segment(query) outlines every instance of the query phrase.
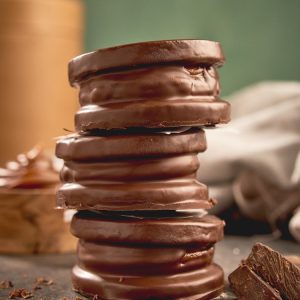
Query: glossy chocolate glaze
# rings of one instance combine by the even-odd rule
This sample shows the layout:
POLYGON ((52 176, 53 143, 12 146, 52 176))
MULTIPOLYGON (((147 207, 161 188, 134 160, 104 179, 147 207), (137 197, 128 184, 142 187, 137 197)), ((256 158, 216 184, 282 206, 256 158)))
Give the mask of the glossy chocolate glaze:
POLYGON ((201 268, 211 263, 214 252, 214 248, 210 246, 206 245, 207 249, 205 249, 205 245, 198 245, 190 246, 184 245, 172 246, 154 246, 150 244, 145 245, 135 245, 126 243, 114 245, 110 244, 92 242, 88 242, 83 240, 79 240, 78 250, 77 254, 78 260, 78 264, 85 269, 95 272, 124 275, 143 276, 162 274, 174 274, 201 268))
POLYGON ((68 183, 63 185, 57 192, 57 206, 61 208, 72 208, 80 210, 164 210, 212 208, 215 201, 208 199, 208 193, 207 186, 194 180, 189 180, 173 181, 169 180, 165 181, 145 182, 129 184, 113 184, 83 185, 75 183, 68 183))
POLYGON ((173 275, 141 276, 130 276, 110 275, 98 273, 93 273, 82 268, 77 265, 73 268, 72 275, 72 280, 74 289, 92 298, 96 294, 100 299, 139 300, 165 300, 169 299, 186 300, 212 299, 219 295, 223 289, 223 272, 221 268, 215 264, 211 264, 198 270, 190 271, 173 275))
POLYGON ((69 67, 69 73, 71 84, 78 86, 80 90, 79 97, 81 108, 75 116, 75 123, 77 131, 87 131, 95 129, 106 129, 139 127, 160 128, 166 127, 210 125, 229 122, 230 116, 230 108, 228 103, 219 99, 219 84, 218 75, 215 65, 224 61, 221 48, 218 43, 207 41, 181 40, 179 41, 162 41, 121 46, 100 50, 80 56, 71 61, 69 67), (120 58, 115 55, 123 52, 124 56, 120 58), (105 57, 106 61, 102 61, 105 57))
POLYGON ((79 98, 81 106, 90 105, 100 105, 108 108, 110 104, 119 103, 158 99, 162 101, 183 100, 190 100, 202 97, 208 101, 214 101, 215 97, 219 95, 219 83, 217 70, 212 66, 193 66, 193 67, 176 65, 159 66, 146 67, 125 71, 127 70, 99 75, 88 78, 80 83, 80 91, 79 98))
POLYGON ((81 108, 77 113, 75 117, 75 126, 78 131, 86 131, 98 128, 105 129, 137 127, 166 127, 214 125, 220 123, 229 123, 230 109, 229 103, 221 100, 211 101, 201 98, 190 101, 182 100, 165 101, 157 100, 148 100, 137 102, 112 103, 109 107, 105 107, 97 105, 88 105, 81 108))
POLYGON ((191 245, 196 244, 206 247, 215 243, 223 238, 223 232, 224 222, 215 216, 209 215, 180 215, 169 217, 152 217, 140 217, 140 215, 134 216, 107 215, 95 212, 89 212, 84 211, 76 213, 71 224, 71 230, 72 234, 81 239, 102 243, 142 244, 155 245, 166 245, 173 246, 185 244, 191 245))
POLYGON ((78 209, 107 210, 153 210, 162 209, 160 210, 203 208, 211 208, 213 204, 209 199, 207 187, 196 180, 196 172, 199 166, 197 152, 205 150, 206 144, 204 132, 200 129, 192 129, 179 133, 155 133, 128 135, 77 136, 64 139, 58 142, 56 152, 58 157, 65 159, 65 165, 61 172, 61 179, 64 184, 57 193, 57 206, 78 209))
POLYGON ((223 237, 223 230, 224 222, 214 216, 206 215, 202 213, 181 213, 177 212, 161 213, 150 212, 146 213, 130 212, 110 213, 81 211, 74 216, 71 226, 72 233, 80 239, 77 256, 79 260, 74 268, 72 277, 74 288, 84 294, 97 295, 102 299, 208 299, 221 293, 223 282, 223 273, 219 267, 211 263, 214 251, 213 245, 223 237))
POLYGON ((63 183, 72 182, 95 184, 106 180, 118 182, 125 182, 149 180, 154 180, 156 181, 166 179, 191 177, 192 179, 199 166, 199 162, 197 154, 185 154, 183 155, 164 157, 150 157, 146 159, 137 157, 134 159, 130 159, 115 161, 106 161, 95 162, 89 161, 87 162, 65 161, 64 167, 61 172, 61 179, 63 183))
POLYGON ((140 65, 166 64, 171 63, 184 63, 190 65, 202 64, 207 65, 221 65, 224 61, 224 56, 220 44, 217 42, 202 40, 166 40, 164 41, 158 41, 144 42, 124 45, 101 49, 89 53, 83 54, 71 60, 69 64, 69 78, 71 85, 75 85, 79 81, 92 74, 118 68, 133 67, 140 65))
POLYGON ((198 153, 206 150, 206 143, 205 134, 203 130, 196 128, 177 133, 155 132, 147 132, 140 131, 130 134, 126 131, 118 132, 120 134, 112 134, 106 135, 102 134, 98 134, 94 136, 85 136, 77 135, 67 136, 57 142, 56 149, 56 156, 67 161, 96 161, 109 159, 128 158, 154 156, 158 157, 176 155, 180 155, 188 153, 198 153))

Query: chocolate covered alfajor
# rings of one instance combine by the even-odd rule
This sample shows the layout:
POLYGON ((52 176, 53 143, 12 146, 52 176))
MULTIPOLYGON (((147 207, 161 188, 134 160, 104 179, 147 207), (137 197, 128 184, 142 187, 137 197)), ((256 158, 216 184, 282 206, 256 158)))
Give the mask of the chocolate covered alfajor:
POLYGON ((228 122, 230 118, 230 108, 228 103, 220 99, 217 68, 224 63, 224 57, 219 43, 199 40, 175 40, 138 43, 103 49, 76 57, 69 64, 69 79, 72 86, 79 88, 80 108, 75 117, 76 133, 57 141, 56 155, 65 161, 61 174, 62 184, 57 193, 57 206, 61 208, 72 208, 78 210, 72 221, 71 231, 79 240, 76 266, 72 269, 72 278, 74 289, 85 295, 102 299, 212 299, 221 293, 223 288, 223 270, 213 262, 214 246, 223 236, 223 221, 206 213, 216 202, 209 198, 208 187, 195 178, 199 165, 197 154, 206 150, 205 127, 228 122))
POLYGON ((57 194, 57 205, 64 208, 73 208, 81 210, 152 210, 207 209, 212 207, 213 201, 209 199, 207 186, 196 180, 196 172, 199 166, 197 153, 206 150, 206 142, 203 129, 194 128, 170 134, 165 132, 153 133, 143 133, 129 134, 125 130, 123 134, 88 136, 73 136, 57 142, 56 155, 66 161, 61 172, 61 179, 63 183, 57 194))
POLYGON ((223 221, 215 217, 199 213, 192 214, 169 212, 164 214, 155 212, 144 214, 133 214, 126 212, 115 214, 109 214, 102 212, 85 212, 81 211, 74 216, 71 229, 73 234, 80 239, 78 249, 78 263, 73 269, 73 283, 75 289, 88 295, 94 295, 101 291, 101 299, 192 299, 206 299, 216 296, 223 290, 223 272, 220 267, 212 263, 214 244, 223 237, 223 221))
POLYGON ((79 88, 79 100, 81 107, 75 118, 75 125, 78 130, 105 129, 140 127, 158 128, 180 126, 192 126, 211 125, 228 122, 230 117, 229 104, 219 98, 219 84, 217 66, 223 65, 224 57, 219 43, 210 41, 196 40, 172 40, 168 41, 147 42, 102 49, 76 57, 69 64, 69 77, 71 85, 79 88))

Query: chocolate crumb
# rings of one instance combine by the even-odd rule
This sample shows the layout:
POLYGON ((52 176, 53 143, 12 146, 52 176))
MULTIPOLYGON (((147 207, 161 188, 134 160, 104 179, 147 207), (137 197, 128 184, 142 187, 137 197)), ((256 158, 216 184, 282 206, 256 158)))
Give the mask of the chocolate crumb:
POLYGON ((17 298, 28 299, 33 297, 33 294, 29 291, 25 289, 16 289, 12 291, 9 295, 9 299, 15 299, 17 298))
POLYGON ((49 286, 55 283, 54 282, 52 279, 47 279, 43 277, 37 277, 36 279, 36 283, 37 287, 39 285, 49 286))
POLYGON ((219 202, 215 199, 211 198, 210 200, 209 198, 209 202, 210 202, 212 206, 214 206, 219 202))
POLYGON ((0 290, 5 289, 9 289, 9 288, 13 287, 13 286, 12 282, 7 280, 2 280, 4 281, 0 281, 0 290))
POLYGON ((28 299, 33 297, 33 294, 30 292, 24 289, 21 291, 21 297, 24 299, 28 299))
POLYGON ((37 284, 36 283, 33 287, 33 291, 35 291, 41 289, 41 287, 37 284))

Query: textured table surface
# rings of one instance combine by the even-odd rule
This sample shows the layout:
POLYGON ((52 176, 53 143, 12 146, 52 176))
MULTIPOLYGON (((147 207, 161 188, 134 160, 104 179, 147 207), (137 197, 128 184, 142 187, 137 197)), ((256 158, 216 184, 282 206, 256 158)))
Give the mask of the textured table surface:
MULTIPOLYGON (((70 270, 75 261, 75 255, 68 254, 66 255, 49 255, 27 256, 0 256, 0 280, 10 280, 14 286, 13 288, 0 290, 0 299, 7 299, 10 292, 15 288, 25 288, 31 291, 37 277, 42 277, 53 280, 53 284, 46 286, 41 286, 41 289, 33 291, 34 297, 29 299, 46 300, 66 300, 87 299, 73 292, 70 280, 70 270)), ((226 276, 237 267, 241 259, 246 257, 249 253, 254 243, 258 241, 266 244, 286 255, 300 255, 300 245, 292 242, 280 240, 275 240, 269 236, 243 237, 238 237, 228 236, 220 243, 218 243, 215 257, 215 261, 219 263, 224 268, 226 276)), ((227 287, 226 291, 219 299, 236 299, 227 287)))

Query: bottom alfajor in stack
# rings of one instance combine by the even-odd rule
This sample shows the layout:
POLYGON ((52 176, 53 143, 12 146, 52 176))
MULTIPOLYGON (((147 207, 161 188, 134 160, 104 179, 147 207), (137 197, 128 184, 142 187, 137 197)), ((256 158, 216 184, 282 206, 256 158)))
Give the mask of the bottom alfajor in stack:
POLYGON ((100 299, 212 299, 221 293, 223 289, 223 272, 221 268, 212 262, 214 251, 214 244, 223 237, 223 222, 216 217, 207 215, 170 212, 166 213, 151 212, 143 213, 110 213, 81 211, 74 216, 71 229, 72 233, 79 238, 77 265, 73 269, 72 277, 75 290, 87 295, 100 295, 100 299))
POLYGON ((79 210, 72 220, 71 232, 79 239, 77 264, 74 268, 72 275, 74 288, 81 293, 92 297, 96 295, 103 299, 210 299, 220 294, 223 288, 223 270, 213 262, 214 244, 223 238, 224 222, 214 216, 208 215, 203 209, 210 209, 214 203, 209 199, 207 186, 197 181, 196 174, 199 164, 197 153, 206 150, 206 143, 204 131, 197 128, 183 128, 171 132, 147 130, 140 132, 122 131, 122 134, 74 135, 58 141, 56 150, 57 156, 64 159, 65 165, 61 172, 62 185, 57 194, 57 202, 60 207, 79 210), (193 209, 198 212, 185 211, 193 209))

